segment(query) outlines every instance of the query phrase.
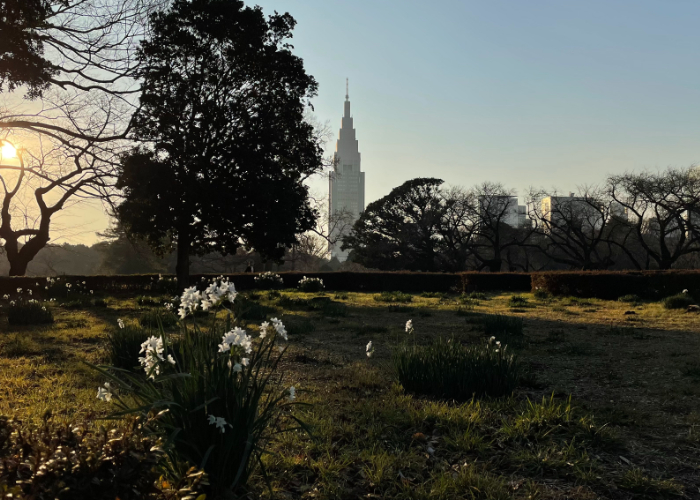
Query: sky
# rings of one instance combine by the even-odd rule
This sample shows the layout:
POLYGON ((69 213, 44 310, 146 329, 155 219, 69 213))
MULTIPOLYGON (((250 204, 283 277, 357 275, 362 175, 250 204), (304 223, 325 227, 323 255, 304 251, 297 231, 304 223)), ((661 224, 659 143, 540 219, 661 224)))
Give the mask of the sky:
MULTIPOLYGON (((607 175, 624 171, 684 167, 700 162, 700 29, 700 2, 693 0, 589 0, 585 2, 534 0, 435 0, 431 2, 407 0, 259 0, 264 12, 289 12, 298 21, 291 44, 319 85, 319 94, 313 101, 316 117, 322 122, 328 121, 336 137, 343 110, 346 77, 350 79, 350 100, 366 178, 366 202, 371 202, 407 180, 416 177, 438 177, 451 185, 469 186, 490 180, 517 190, 522 199, 530 186, 568 192, 580 186, 602 183, 607 175)), ((71 236, 71 241, 91 242, 106 219, 96 211, 93 223, 83 219, 84 232, 71 236)), ((312 185, 316 191, 327 189, 327 181, 318 178, 312 185)), ((330 153, 335 147, 334 140, 327 145, 330 153)))

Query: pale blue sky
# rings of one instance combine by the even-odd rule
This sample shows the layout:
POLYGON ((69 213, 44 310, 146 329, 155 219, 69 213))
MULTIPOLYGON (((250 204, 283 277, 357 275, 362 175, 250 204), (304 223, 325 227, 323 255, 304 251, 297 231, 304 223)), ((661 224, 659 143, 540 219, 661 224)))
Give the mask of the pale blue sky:
POLYGON ((700 2, 676 0, 654 1, 604 1, 484 0, 478 1, 260 0, 264 12, 288 11, 299 21, 292 42, 321 87, 314 103, 319 120, 329 120, 335 134, 341 122, 346 77, 350 77, 350 98, 367 180, 367 202, 377 199, 407 179, 419 176, 439 176, 450 184, 469 185, 488 180, 501 182, 523 194, 530 185, 574 191, 577 185, 601 182, 607 174, 626 170, 689 165, 700 161, 700 29, 700 2))
MULTIPOLYGON (((488 180, 500 182, 524 195, 529 186, 575 191, 578 185, 602 182, 609 173, 690 165, 700 161, 700 0, 525 0, 435 1, 391 0, 258 0, 266 13, 289 11, 298 21, 292 42, 321 87, 314 103, 318 119, 330 122, 336 137, 343 110, 346 77, 350 77, 350 97, 367 182, 366 197, 368 204, 409 179, 420 176, 440 177, 450 184, 468 186, 488 180)), ((64 226, 72 228, 57 241, 92 242, 109 221, 97 202, 62 213, 64 226)), ((318 178, 313 184, 317 193, 327 190, 327 181, 318 178)))

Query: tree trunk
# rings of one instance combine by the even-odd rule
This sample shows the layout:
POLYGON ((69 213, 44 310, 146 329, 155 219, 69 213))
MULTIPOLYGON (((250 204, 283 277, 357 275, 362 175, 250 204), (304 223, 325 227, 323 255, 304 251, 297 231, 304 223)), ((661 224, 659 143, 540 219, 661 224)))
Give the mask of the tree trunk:
POLYGON ((190 258, 190 246, 189 231, 185 230, 178 233, 177 257, 176 266, 176 273, 178 285, 178 289, 180 293, 189 286, 190 258))

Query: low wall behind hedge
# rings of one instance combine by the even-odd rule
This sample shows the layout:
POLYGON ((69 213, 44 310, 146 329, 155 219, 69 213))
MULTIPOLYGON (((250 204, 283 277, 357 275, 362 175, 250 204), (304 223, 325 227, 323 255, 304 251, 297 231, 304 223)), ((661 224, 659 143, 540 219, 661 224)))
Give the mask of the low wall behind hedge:
POLYGON ((611 271, 561 272, 543 272, 531 274, 532 291, 543 290, 558 296, 573 296, 614 300, 625 295, 635 295, 648 299, 658 299, 679 293, 685 290, 696 296, 700 293, 700 270, 670 270, 668 271, 625 271, 615 272, 611 271))

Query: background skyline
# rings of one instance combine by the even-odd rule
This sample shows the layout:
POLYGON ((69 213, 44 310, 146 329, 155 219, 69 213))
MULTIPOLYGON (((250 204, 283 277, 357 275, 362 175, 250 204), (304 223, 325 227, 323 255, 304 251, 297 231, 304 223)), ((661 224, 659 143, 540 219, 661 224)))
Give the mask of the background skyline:
MULTIPOLYGON (((488 180, 516 189, 521 200, 529 186, 575 192, 578 185, 601 183, 608 174, 634 170, 686 167, 699 161, 700 70, 696 54, 700 36, 694 22, 700 17, 700 3, 688 1, 592 1, 584 4, 539 0, 528 2, 496 0, 489 2, 440 1, 429 4, 413 1, 379 1, 329 2, 317 0, 260 0, 264 13, 289 12, 298 21, 292 41, 294 53, 304 59, 306 70, 319 81, 319 95, 313 102, 318 121, 328 121, 334 136, 327 144, 327 154, 334 150, 343 108, 346 76, 350 79, 350 100, 367 182, 366 199, 369 204, 411 177, 441 177, 447 184, 469 186, 488 180)), ((96 215, 93 223, 85 222, 83 235, 75 235, 68 241, 94 243, 94 231, 106 226, 107 217, 96 215)), ((327 179, 316 179, 312 184, 314 191, 327 190, 327 179)))

